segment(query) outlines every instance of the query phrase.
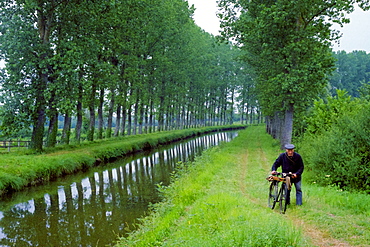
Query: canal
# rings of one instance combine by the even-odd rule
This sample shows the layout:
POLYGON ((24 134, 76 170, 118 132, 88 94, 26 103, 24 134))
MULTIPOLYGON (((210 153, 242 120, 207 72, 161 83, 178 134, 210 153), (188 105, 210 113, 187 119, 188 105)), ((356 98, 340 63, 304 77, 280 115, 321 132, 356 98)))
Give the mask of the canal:
POLYGON ((171 176, 178 162, 190 162, 204 150, 221 142, 228 142, 238 135, 236 131, 229 132, 215 133, 176 143, 153 150, 119 159, 117 161, 94 168, 86 172, 82 172, 61 178, 57 180, 41 186, 30 187, 25 190, 11 194, 0 202, 0 246, 86 246, 112 246, 119 236, 123 236, 136 228, 137 219, 145 215, 150 204, 160 201, 156 187, 160 183, 167 186, 170 182, 171 176))

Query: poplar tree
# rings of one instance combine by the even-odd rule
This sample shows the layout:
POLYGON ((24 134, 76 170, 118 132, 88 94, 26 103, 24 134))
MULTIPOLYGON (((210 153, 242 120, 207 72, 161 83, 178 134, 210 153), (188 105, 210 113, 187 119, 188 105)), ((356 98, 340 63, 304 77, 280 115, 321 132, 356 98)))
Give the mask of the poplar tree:
POLYGON ((78 144, 83 139, 91 141, 95 138, 111 137, 115 126, 114 135, 130 134, 151 132, 155 130, 167 130, 233 122, 233 109, 239 82, 234 77, 241 68, 233 59, 236 49, 232 50, 229 44, 219 46, 215 45, 215 38, 197 27, 191 17, 193 11, 184 0, 135 0, 131 1, 31 0, 0 0, 0 56, 6 60, 6 67, 1 76, 0 108, 1 136, 8 136, 15 133, 19 130, 32 128, 32 148, 38 151, 42 150, 44 136, 48 147, 54 146, 57 140, 58 120, 64 119, 63 129, 61 141, 66 144, 70 143, 71 125, 75 123, 75 140, 78 144))
POLYGON ((52 86, 56 79, 54 71, 55 65, 55 61, 53 61, 55 44, 55 32, 58 25, 56 19, 59 11, 68 5, 68 1, 60 1, 56 0, 50 1, 37 0, 25 1, 17 1, 8 0, 0 2, 1 14, 0 20, 1 26, 1 33, 0 37, 1 49, 1 53, 4 54, 7 64, 6 77, 2 86, 5 87, 8 93, 4 97, 3 102, 18 102, 13 104, 13 108, 7 108, 6 116, 16 116, 15 121, 33 125, 31 147, 37 150, 41 150, 43 145, 44 128, 48 103, 52 103, 53 98, 52 86))
POLYGON ((344 15, 353 11, 355 2, 365 9, 369 8, 369 2, 364 0, 329 1, 317 0, 302 0, 298 1, 284 0, 269 0, 265 1, 257 0, 246 1, 242 0, 218 0, 221 11, 220 16, 223 28, 223 36, 227 38, 233 38, 245 53, 243 58, 254 70, 259 103, 265 116, 272 120, 273 126, 282 126, 281 131, 276 130, 276 136, 281 142, 282 146, 291 142, 292 137, 294 112, 303 110, 317 97, 319 93, 327 84, 328 76, 333 69, 334 65, 329 42, 340 38, 339 32, 331 29, 333 21, 342 25, 349 21, 344 15))

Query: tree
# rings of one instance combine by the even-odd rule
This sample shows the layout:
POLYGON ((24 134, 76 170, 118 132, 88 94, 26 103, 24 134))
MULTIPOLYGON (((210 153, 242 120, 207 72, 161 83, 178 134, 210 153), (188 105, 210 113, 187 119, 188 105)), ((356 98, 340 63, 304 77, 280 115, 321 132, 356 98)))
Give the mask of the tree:
MULTIPOLYGON (((15 99, 11 95, 17 95, 20 101, 12 111, 18 117, 18 121, 30 123, 33 127, 31 142, 31 147, 38 151, 42 150, 45 124, 47 117, 50 121, 48 133, 48 146, 54 146, 56 135, 58 110, 61 108, 70 109, 62 104, 72 98, 71 94, 67 94, 69 81, 65 78, 76 73, 77 65, 81 65, 80 58, 71 60, 68 58, 77 58, 76 52, 80 51, 76 46, 76 37, 84 34, 81 30, 86 32, 86 21, 84 25, 85 29, 75 28, 83 23, 76 21, 77 9, 80 15, 89 16, 85 13, 99 6, 77 1, 65 1, 61 0, 45 1, 41 0, 23 1, 6 0, 1 2, 1 21, 2 25, 0 38, 2 43, 1 50, 6 62, 6 77, 2 85, 4 103, 8 104, 15 99), (56 92, 65 92, 60 95, 56 92)), ((90 21, 90 27, 96 24, 90 21)), ((85 54, 93 53, 85 50, 85 54)))
MULTIPOLYGON (((20 121, 30 121, 33 127, 31 143, 31 147, 37 150, 41 150, 43 145, 44 126, 48 102, 54 107, 53 96, 52 91, 49 86, 53 84, 55 80, 53 56, 54 56, 53 47, 55 45, 54 33, 58 25, 56 21, 57 13, 66 6, 69 2, 53 0, 55 1, 15 1, 9 0, 0 2, 1 12, 1 19, 0 21, 2 25, 0 38, 2 44, 0 53, 5 54, 5 60, 7 63, 6 72, 8 76, 3 84, 9 95, 13 94, 18 95, 26 106, 21 108, 26 109, 26 113, 29 118, 24 115, 20 121), (22 87, 28 90, 21 90, 22 87), (27 102, 23 100, 29 98, 27 102), (14 87, 17 83, 18 87, 14 87)), ((20 104, 13 111, 19 116, 20 104)), ((8 101, 12 101, 12 97, 6 95, 8 101)), ((54 110, 50 110, 51 115, 55 116, 54 110)))
POLYGON ((56 0, 51 1, 35 0, 5 0, 0 2, 1 12, 0 45, 0 55, 6 59, 6 68, 1 76, 1 100, 2 134, 10 135, 21 129, 33 128, 32 147, 38 151, 42 150, 44 136, 49 147, 54 146, 57 140, 58 126, 63 126, 62 142, 69 144, 71 129, 75 127, 75 140, 78 144, 85 138, 91 141, 95 138, 110 138, 114 129, 114 135, 132 134, 218 124, 232 123, 234 116, 233 112, 241 79, 235 77, 241 69, 241 65, 233 59, 238 51, 229 44, 216 45, 216 38, 197 27, 191 17, 193 9, 188 7, 188 2, 181 0, 163 0, 104 1, 56 0))
POLYGON ((276 136, 280 139, 282 145, 291 142, 293 127, 293 116, 295 111, 301 111, 306 108, 326 85, 328 75, 333 69, 334 63, 330 49, 330 41, 340 38, 338 31, 331 31, 331 22, 342 24, 348 22, 343 13, 353 12, 353 3, 359 3, 364 10, 369 7, 368 1, 350 0, 337 2, 318 0, 291 1, 287 0, 273 1, 263 1, 219 0, 219 5, 223 12, 220 15, 224 29, 223 34, 227 39, 233 37, 245 53, 243 59, 253 67, 256 78, 256 87, 258 94, 258 100, 265 115, 273 119, 277 125, 283 126, 281 135, 276 136))
POLYGON ((346 53, 345 51, 339 51, 332 54, 336 60, 335 65, 336 69, 333 74, 330 78, 330 91, 333 96, 337 92, 335 91, 339 89, 348 91, 351 96, 358 97, 360 96, 359 89, 363 83, 366 83, 370 81, 370 54, 368 54, 364 51, 354 51, 350 53, 346 53))

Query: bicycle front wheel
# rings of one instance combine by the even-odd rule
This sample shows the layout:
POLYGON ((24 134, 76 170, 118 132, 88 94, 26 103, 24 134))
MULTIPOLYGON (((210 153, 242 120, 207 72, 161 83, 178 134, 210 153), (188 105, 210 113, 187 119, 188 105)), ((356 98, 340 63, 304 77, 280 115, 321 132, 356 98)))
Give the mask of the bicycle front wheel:
POLYGON ((277 201, 278 193, 278 183, 276 181, 272 181, 274 182, 271 182, 269 190, 268 205, 271 209, 274 209, 277 201))
POLYGON ((287 187, 285 183, 282 183, 279 193, 279 199, 280 213, 284 214, 286 210, 287 206, 287 195, 288 191, 287 187))

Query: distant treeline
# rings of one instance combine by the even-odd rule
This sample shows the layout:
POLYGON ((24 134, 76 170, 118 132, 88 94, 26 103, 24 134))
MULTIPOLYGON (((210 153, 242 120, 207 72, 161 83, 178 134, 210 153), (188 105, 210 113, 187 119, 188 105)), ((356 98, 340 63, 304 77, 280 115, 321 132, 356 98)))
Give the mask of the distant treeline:
POLYGON ((346 90, 351 96, 356 97, 360 97, 361 91, 365 85, 370 83, 370 54, 368 54, 364 51, 355 51, 348 53, 344 51, 338 51, 332 54, 336 58, 335 66, 335 70, 329 80, 329 88, 331 95, 335 95, 337 89, 346 90))

